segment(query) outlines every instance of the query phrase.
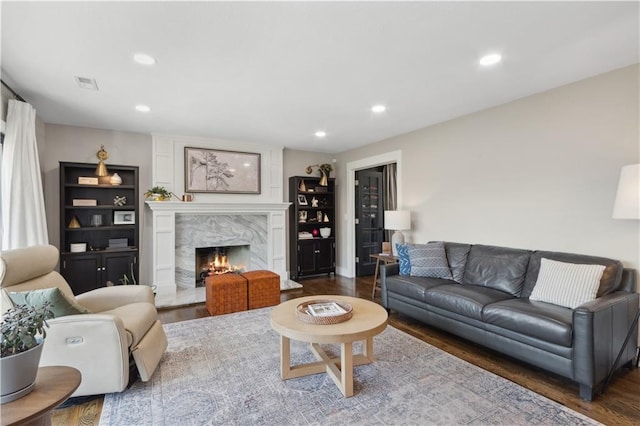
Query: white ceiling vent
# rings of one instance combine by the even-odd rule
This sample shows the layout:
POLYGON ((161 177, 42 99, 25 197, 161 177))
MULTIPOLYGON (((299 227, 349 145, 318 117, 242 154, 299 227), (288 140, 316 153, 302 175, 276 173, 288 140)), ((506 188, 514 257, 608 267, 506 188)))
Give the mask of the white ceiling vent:
POLYGON ((93 90, 98 91, 98 87, 95 79, 83 77, 75 76, 75 78, 79 86, 84 89, 93 90))

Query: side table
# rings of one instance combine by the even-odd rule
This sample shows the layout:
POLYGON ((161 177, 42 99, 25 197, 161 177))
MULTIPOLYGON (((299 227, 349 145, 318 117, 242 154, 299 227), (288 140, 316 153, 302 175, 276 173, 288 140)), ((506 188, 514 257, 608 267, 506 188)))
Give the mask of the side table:
POLYGON ((1 405, 0 408, 2 412, 1 421, 1 426, 20 425, 51 425, 50 412, 67 399, 78 387, 81 381, 81 373, 75 368, 64 366, 49 366, 39 368, 33 391, 21 398, 1 405))
POLYGON ((380 262, 383 262, 385 264, 394 263, 398 263, 398 257, 391 254, 370 254, 370 257, 376 259, 376 263, 373 284, 372 295, 372 299, 376 298, 375 297, 376 288, 378 287, 378 279, 380 262))

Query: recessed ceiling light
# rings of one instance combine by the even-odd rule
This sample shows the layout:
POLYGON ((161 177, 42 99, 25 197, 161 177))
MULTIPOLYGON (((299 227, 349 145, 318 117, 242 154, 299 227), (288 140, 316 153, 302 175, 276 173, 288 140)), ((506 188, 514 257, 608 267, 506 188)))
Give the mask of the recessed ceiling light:
POLYGON ((386 110, 386 106, 379 104, 378 105, 374 105, 371 109, 372 112, 376 113, 380 113, 385 111, 386 110))
POLYGON ((135 61, 140 64, 145 65, 152 65, 156 63, 156 60, 152 57, 146 54, 142 54, 140 53, 134 55, 134 61, 135 61))
POLYGON ((489 54, 482 57, 479 61, 480 65, 485 66, 490 66, 500 62, 502 60, 502 56, 500 54, 494 53, 493 54, 489 54))
POLYGON ((135 109, 140 112, 150 112, 151 108, 149 106, 140 104, 142 105, 136 105, 135 109))
POLYGON ((319 138, 323 138, 326 137, 326 132, 324 131, 317 131, 316 133, 315 131, 315 136, 319 138))

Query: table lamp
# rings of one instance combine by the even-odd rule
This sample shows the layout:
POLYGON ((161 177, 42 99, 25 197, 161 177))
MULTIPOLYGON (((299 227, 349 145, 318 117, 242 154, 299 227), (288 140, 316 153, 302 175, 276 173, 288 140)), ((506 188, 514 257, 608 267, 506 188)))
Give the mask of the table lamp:
POLYGON ((401 230, 405 230, 410 229, 411 222, 410 221, 410 211, 394 211, 384 211, 384 217, 385 229, 395 231, 391 237, 392 254, 397 257, 397 251, 396 244, 404 244, 405 240, 401 230))
MULTIPOLYGON (((612 217, 615 219, 640 219, 640 164, 633 164, 631 165, 623 166, 621 170, 612 217)), ((616 359, 611 368, 602 388, 601 393, 605 392, 613 376, 619 362, 630 339, 636 328, 640 315, 640 310, 638 310, 633 320, 622 345, 619 351, 616 359)), ((640 362, 640 358, 636 358, 636 368, 640 362)))
POLYGON ((612 217, 616 219, 640 219, 640 164, 626 165, 621 170, 614 207, 613 213, 612 217))

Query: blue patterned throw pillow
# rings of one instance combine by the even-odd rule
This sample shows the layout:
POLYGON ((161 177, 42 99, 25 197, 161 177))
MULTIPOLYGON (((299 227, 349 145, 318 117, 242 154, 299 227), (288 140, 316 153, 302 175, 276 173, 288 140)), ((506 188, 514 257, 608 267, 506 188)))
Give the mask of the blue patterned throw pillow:
POLYGON ((411 269, 411 265, 409 257, 408 245, 404 244, 396 244, 397 256, 399 259, 399 275, 410 275, 411 269))
POLYGON ((408 246, 410 265, 410 276, 435 278, 452 279, 452 275, 448 263, 445 250, 444 242, 434 242, 426 244, 417 244, 408 246))

